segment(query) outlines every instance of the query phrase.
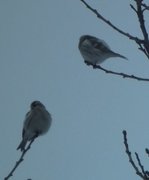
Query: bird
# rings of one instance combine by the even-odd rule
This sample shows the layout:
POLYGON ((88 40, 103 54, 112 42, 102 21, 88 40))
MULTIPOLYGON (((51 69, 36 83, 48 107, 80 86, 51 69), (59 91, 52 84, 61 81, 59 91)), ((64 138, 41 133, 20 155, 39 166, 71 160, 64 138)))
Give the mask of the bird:
POLYGON ((47 111, 45 106, 39 101, 33 101, 30 105, 30 111, 26 113, 25 119, 23 125, 22 136, 22 140, 17 149, 18 150, 24 151, 25 149, 25 147, 28 141, 30 141, 35 138, 48 132, 48 131, 50 127, 52 122, 52 118, 50 113, 47 111))
POLYGON ((106 60, 107 59, 113 57, 117 57, 122 58, 127 60, 128 59, 124 56, 120 54, 116 53, 110 49, 109 45, 103 40, 90 35, 82 35, 80 38, 79 42, 78 47, 83 58, 85 63, 88 65, 92 65, 95 66, 100 64, 106 60))

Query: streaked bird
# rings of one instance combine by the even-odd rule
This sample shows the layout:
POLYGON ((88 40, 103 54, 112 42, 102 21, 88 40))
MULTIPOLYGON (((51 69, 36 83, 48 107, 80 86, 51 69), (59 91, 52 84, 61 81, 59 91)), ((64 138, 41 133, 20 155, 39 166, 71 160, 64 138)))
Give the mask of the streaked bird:
POLYGON ((26 150, 25 149, 25 147, 28 141, 30 141, 34 138, 41 135, 45 134, 49 129, 51 125, 52 120, 51 115, 46 109, 44 105, 39 101, 33 101, 30 106, 30 111, 26 114, 23 126, 22 135, 22 140, 18 147, 17 146, 17 150, 20 149, 22 151, 26 150))
POLYGON ((78 47, 83 58, 86 64, 90 64, 94 66, 95 65, 101 64, 103 62, 107 59, 113 57, 119 57, 124 59, 128 59, 126 57, 120 54, 116 53, 110 49, 106 42, 93 36, 88 35, 84 35, 80 37, 79 43, 78 47))

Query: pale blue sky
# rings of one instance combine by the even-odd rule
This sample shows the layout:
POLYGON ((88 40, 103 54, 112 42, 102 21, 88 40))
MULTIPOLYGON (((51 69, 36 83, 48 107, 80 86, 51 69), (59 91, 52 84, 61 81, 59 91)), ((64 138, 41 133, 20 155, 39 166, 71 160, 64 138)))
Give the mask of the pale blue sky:
MULTIPOLYGON (((1 151, 0 157, 1 161, 0 170, 0 179, 6 176, 20 156, 20 152, 15 150, 21 139, 22 126, 25 114, 29 109, 30 103, 34 100, 39 100, 43 102, 52 115, 53 119, 53 123, 50 130, 47 135, 36 140, 31 149, 27 154, 24 161, 16 171, 12 180, 25 180, 30 177, 33 180, 92 180, 139 179, 130 165, 124 150, 122 131, 124 129, 128 130, 128 135, 130 146, 132 152, 137 151, 147 168, 148 159, 144 152, 144 148, 149 147, 149 134, 148 121, 149 113, 148 109, 149 105, 149 83, 126 79, 106 74, 99 70, 95 70, 85 65, 77 47, 79 38, 82 34, 88 34, 93 35, 105 40, 109 44, 111 48, 127 57, 129 61, 117 58, 112 58, 103 63, 103 67, 120 72, 132 74, 149 78, 149 63, 145 56, 137 50, 137 46, 126 38, 116 32, 102 22, 92 13, 78 0, 49 1, 47 0, 14 0, 12 1, 0 0, 0 20, 1 24, 0 33, 0 76, 1 88, 0 99, 1 129, 0 133, 1 151)), ((139 26, 134 13, 129 7, 130 1, 116 0, 111 1, 107 0, 93 0, 88 2, 116 25, 125 31, 131 33, 136 36, 140 34, 139 26)))

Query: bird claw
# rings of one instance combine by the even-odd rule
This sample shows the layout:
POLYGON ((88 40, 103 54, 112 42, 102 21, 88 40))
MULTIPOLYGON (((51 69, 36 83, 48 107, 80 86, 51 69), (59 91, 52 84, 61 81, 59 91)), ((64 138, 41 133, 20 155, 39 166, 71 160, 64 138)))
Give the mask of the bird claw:
POLYGON ((93 69, 96 69, 98 67, 96 65, 92 65, 93 69))
POLYGON ((85 64, 89 66, 90 65, 92 64, 87 61, 84 61, 85 64))
POLYGON ((93 68, 94 69, 98 68, 97 67, 97 65, 95 64, 93 64, 87 61, 84 61, 86 65, 90 66, 90 64, 93 68))

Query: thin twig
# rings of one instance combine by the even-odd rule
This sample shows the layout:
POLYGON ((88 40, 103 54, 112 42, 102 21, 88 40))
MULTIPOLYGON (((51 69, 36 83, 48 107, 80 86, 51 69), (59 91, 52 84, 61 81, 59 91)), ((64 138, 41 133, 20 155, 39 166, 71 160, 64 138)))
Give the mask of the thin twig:
POLYGON ((132 11, 133 9, 136 14, 137 12, 137 11, 133 5, 131 3, 130 6, 132 9, 132 11))
POLYGON ((131 155, 131 153, 129 149, 127 138, 127 133, 124 129, 123 134, 125 149, 126 153, 128 157, 130 163, 135 170, 137 175, 141 177, 143 180, 144 178, 144 177, 142 173, 140 172, 138 168, 135 164, 131 155))
POLYGON ((134 40, 136 42, 144 43, 144 41, 143 40, 138 38, 139 37, 135 37, 131 35, 130 34, 125 32, 118 28, 114 25, 108 20, 101 15, 97 10, 92 8, 85 0, 79 0, 84 4, 85 4, 86 7, 91 11, 100 19, 110 26, 118 32, 132 40, 134 40))
MULTIPOLYGON (((146 147, 145 151, 149 158, 149 149, 147 148, 146 147)), ((147 177, 149 177, 149 171, 144 172, 146 173, 147 177)))
POLYGON ((145 41, 148 41, 148 34, 145 26, 145 22, 143 13, 141 3, 141 1, 139 0, 136 1, 137 6, 137 10, 138 20, 139 20, 141 29, 144 36, 145 41))
POLYGON ((149 81, 149 78, 142 78, 134 75, 130 75, 123 73, 116 72, 114 71, 108 70, 104 68, 99 65, 94 65, 90 63, 85 61, 85 62, 87 65, 91 65, 93 68, 94 69, 99 69, 105 72, 106 73, 115 75, 120 76, 124 78, 128 78, 133 79, 140 81, 149 81))
POLYGON ((149 57, 149 56, 145 48, 144 49, 144 45, 139 43, 140 42, 137 43, 139 47, 138 49, 142 51, 147 57, 148 59, 149 57))
POLYGON ((149 149, 147 147, 145 150, 148 156, 149 156, 149 149))
POLYGON ((138 162, 138 164, 141 170, 143 175, 144 175, 145 179, 147 179, 146 173, 144 169, 144 166, 143 166, 139 157, 138 153, 135 152, 135 155, 138 162))
POLYGON ((139 50, 140 50, 145 54, 148 59, 149 59, 149 42, 148 35, 145 25, 144 14, 143 14, 145 10, 146 9, 141 7, 143 7, 142 2, 142 0, 134 0, 136 3, 137 8, 136 8, 131 4, 130 3, 130 7, 134 10, 137 15, 139 22, 140 28, 142 32, 144 38, 144 42, 142 43, 138 42, 140 41, 136 42, 139 46, 139 50))
POLYGON ((149 10, 149 5, 148 7, 145 3, 141 3, 142 7, 144 7, 143 11, 148 10, 149 10))
POLYGON ((148 59, 149 57, 149 40, 148 35, 145 24, 144 16, 143 12, 145 11, 142 9, 142 0, 133 0, 136 2, 137 10, 137 14, 140 25, 141 30, 144 38, 144 43, 143 44, 146 50, 147 55, 148 53, 148 59))
MULTIPOLYGON (((144 4, 142 4, 142 0, 135 0, 133 1, 136 1, 137 5, 137 9, 131 4, 130 3, 131 8, 135 11, 138 17, 140 23, 140 27, 142 31, 144 39, 141 39, 130 34, 126 32, 125 32, 117 27, 112 23, 101 15, 97 10, 93 8, 84 0, 80 0, 89 10, 93 12, 96 16, 107 24, 115 30, 121 34, 134 41, 139 45, 139 50, 140 50, 145 54, 148 59, 149 59, 149 43, 148 36, 145 25, 143 13, 144 12, 144 8, 143 10, 142 8, 144 4), (141 3, 139 2, 141 1, 141 3)), ((147 7, 148 9, 148 6, 144 6, 147 7)))
POLYGON ((21 163, 24 159, 23 159, 28 150, 30 149, 32 144, 37 137, 37 134, 30 142, 26 149, 24 149, 18 161, 16 161, 16 163, 13 168, 10 172, 4 179, 4 180, 8 180, 12 175, 13 177, 13 174, 16 169, 21 163))

